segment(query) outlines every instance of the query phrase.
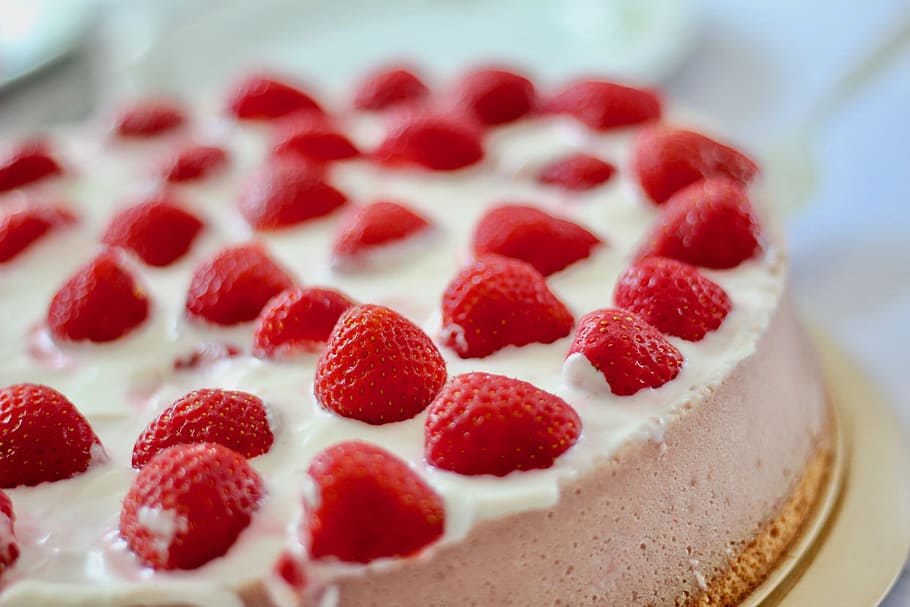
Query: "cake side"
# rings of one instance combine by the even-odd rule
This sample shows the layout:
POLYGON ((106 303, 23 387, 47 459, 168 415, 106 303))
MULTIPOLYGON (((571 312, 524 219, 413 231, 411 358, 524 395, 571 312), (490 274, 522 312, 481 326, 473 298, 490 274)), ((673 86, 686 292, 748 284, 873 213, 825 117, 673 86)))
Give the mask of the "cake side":
MULTIPOLYGON (((480 524, 463 543, 440 550, 430 562, 412 563, 388 573, 340 580, 338 606, 418 605, 440 607, 472 605, 675 605, 708 592, 715 584, 726 589, 723 576, 754 539, 778 516, 799 486, 810 464, 828 452, 830 428, 828 406, 814 357, 785 299, 754 354, 740 363, 722 384, 698 397, 668 425, 662 441, 650 440, 630 445, 591 472, 563 487, 561 501, 555 507, 480 524)), ((770 557, 750 578, 757 581, 774 565, 770 557)))
MULTIPOLYGON (((827 484, 833 482, 831 478, 834 454, 831 449, 831 441, 822 441, 807 465, 801 479, 775 518, 768 522, 763 529, 729 565, 725 572, 711 580, 706 590, 684 602, 686 606, 703 607, 710 605, 736 606, 762 583, 784 556, 803 531, 813 512, 818 506, 827 484)), ((683 597, 679 597, 676 602, 681 603, 683 597)))

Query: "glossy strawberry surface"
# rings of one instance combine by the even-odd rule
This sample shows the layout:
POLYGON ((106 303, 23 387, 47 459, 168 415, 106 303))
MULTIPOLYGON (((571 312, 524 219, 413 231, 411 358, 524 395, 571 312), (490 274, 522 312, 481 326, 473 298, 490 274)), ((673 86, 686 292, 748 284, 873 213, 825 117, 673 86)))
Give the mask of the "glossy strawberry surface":
POLYGON ((311 557, 318 559, 333 557, 345 562, 366 563, 382 557, 405 557, 414 554, 441 537, 444 527, 445 513, 443 501, 408 464, 384 449, 361 441, 350 441, 336 444, 318 454, 310 464, 308 472, 316 487, 317 504, 306 509, 305 532, 308 537, 311 557))
POLYGON ((410 419, 425 409, 446 381, 446 365, 439 351, 424 331, 398 313, 386 307, 374 305, 360 305, 348 310, 338 321, 317 364, 315 384, 315 394, 322 406, 340 415, 377 425, 410 419))
POLYGON ((263 481, 242 455, 220 445, 209 443, 175 445, 160 452, 139 471, 124 499, 119 522, 120 534, 129 548, 143 564, 158 570, 195 569, 226 553, 249 524, 265 494, 263 481))
POLYGON ((144 289, 126 266, 116 251, 105 250, 78 270, 60 287, 51 300, 47 312, 47 324, 52 335, 58 340, 71 341, 111 342, 123 337, 145 323, 151 312, 151 303, 144 289))
POLYGON ((0 388, 0 481, 0 488, 11 488, 69 479, 84 472, 94 463, 104 460, 104 453, 99 440, 86 419, 64 395, 47 385, 24 383, 0 388))
POLYGON ((179 398, 152 421, 137 439, 133 449, 132 464, 134 468, 140 468, 161 451, 175 444, 216 443, 229 448, 248 458, 267 453, 271 448, 274 438, 266 406, 260 398, 246 392, 216 389, 201 389, 190 392, 179 398))
POLYGON ((231 325, 254 320, 269 300, 279 293, 294 286, 294 280, 288 272, 271 259, 265 250, 259 245, 249 244, 228 247, 199 264, 193 273, 187 294, 185 306, 189 315, 219 325, 231 325))
POLYGON ((488 474, 502 476, 515 471, 548 468, 564 452, 576 442, 581 432, 581 421, 575 410, 562 399, 521 380, 482 372, 472 372, 452 377, 430 406, 425 427, 425 453, 428 462, 437 467, 467 475, 488 474))
POLYGON ((620 396, 629 396, 647 388, 657 388, 678 376, 684 362, 682 354, 654 327, 632 312, 615 309, 601 309, 590 313, 581 318, 568 353, 570 357, 575 354, 583 355, 593 368, 602 375, 611 392, 620 396))
POLYGON ((451 348, 462 358, 483 358, 507 346, 522 346, 534 343, 550 343, 569 334, 573 325, 572 314, 559 298, 550 291, 545 279, 534 267, 522 261, 492 255, 478 259, 459 272, 449 284, 443 296, 442 309, 442 338, 445 345, 451 348))

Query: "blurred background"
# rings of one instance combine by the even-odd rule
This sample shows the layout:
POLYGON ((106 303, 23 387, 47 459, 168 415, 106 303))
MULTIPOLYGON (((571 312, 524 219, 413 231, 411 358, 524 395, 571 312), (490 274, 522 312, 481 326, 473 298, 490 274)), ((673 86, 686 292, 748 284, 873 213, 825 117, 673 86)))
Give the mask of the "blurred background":
MULTIPOLYGON (((474 60, 495 60, 527 67, 541 82, 555 82, 580 73, 600 74, 663 87, 670 99, 711 117, 719 128, 763 160, 773 195, 785 209, 793 259, 794 293, 805 315, 844 344, 879 384, 906 424, 910 419, 910 153, 910 0, 805 0, 798 2, 743 0, 301 0, 256 1, 226 0, 0 0, 0 141, 88 117, 114 99, 147 90, 216 98, 224 83, 247 67, 267 65, 301 74, 330 92, 382 58, 415 57, 430 71, 446 76, 474 60)), ((889 607, 910 605, 910 582, 907 572, 884 604, 889 607)))

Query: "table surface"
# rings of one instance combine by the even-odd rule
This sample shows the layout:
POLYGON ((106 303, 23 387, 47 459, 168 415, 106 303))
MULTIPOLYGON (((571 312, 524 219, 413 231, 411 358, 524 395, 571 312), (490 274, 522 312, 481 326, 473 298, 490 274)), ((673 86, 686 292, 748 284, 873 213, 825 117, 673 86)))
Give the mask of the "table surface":
MULTIPOLYGON (((793 266, 793 293, 803 312, 845 346, 878 384, 906 427, 910 417, 910 355, 910 236, 910 76, 910 48, 905 48, 878 74, 857 91, 825 123, 813 145, 818 171, 817 187, 805 206, 790 217, 788 224, 793 266)), ((760 149, 797 132, 816 103, 865 52, 887 37, 897 24, 910 18, 908 0, 880 0, 858 3, 849 0, 788 2, 700 0, 693 2, 698 27, 690 55, 664 83, 670 98, 707 113, 738 140, 753 143, 760 149)), ((31 121, 41 122, 45 113, 57 119, 78 117, 90 109, 97 87, 89 64, 77 57, 41 78, 37 78, 0 97, 0 133, 31 121)), ((906 571, 883 605, 889 607, 910 606, 910 574, 906 571)))

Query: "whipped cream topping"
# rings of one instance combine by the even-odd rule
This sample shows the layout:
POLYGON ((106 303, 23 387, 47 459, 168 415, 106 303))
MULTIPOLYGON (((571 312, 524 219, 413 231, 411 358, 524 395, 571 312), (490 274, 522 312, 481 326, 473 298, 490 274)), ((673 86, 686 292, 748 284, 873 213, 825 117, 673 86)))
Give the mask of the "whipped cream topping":
POLYGON ((6 563, 13 557, 13 547, 15 539, 12 519, 4 513, 0 511, 0 561, 6 563))
POLYGON ((189 526, 186 518, 180 516, 173 510, 144 506, 139 509, 137 516, 139 525, 148 532, 155 550, 163 559, 167 558, 170 546, 178 532, 185 532, 189 526))
MULTIPOLYGON (((254 234, 235 208, 241 185, 268 155, 267 129, 199 116, 193 126, 193 139, 225 146, 231 156, 230 168, 205 181, 172 188, 178 199, 207 224, 188 255, 167 268, 151 268, 131 259, 128 264, 153 301, 149 321, 125 338, 109 344, 53 344, 41 326, 54 290, 98 251, 97 242, 114 210, 137 201, 158 187, 152 173, 183 134, 150 141, 122 142, 81 132, 59 138, 68 175, 32 189, 34 196, 72 208, 80 224, 54 233, 0 270, 0 383, 39 382, 62 391, 89 420, 107 452, 88 472, 70 480, 8 491, 15 505, 21 557, 0 581, 0 606, 178 604, 205 607, 242 606, 239 590, 261 581, 277 604, 294 605, 293 596, 274 583, 273 564, 297 536, 308 463, 320 450, 343 440, 361 439, 383 446, 409 462, 446 500, 446 529, 442 541, 415 558, 430 558, 437 546, 461 540, 481 521, 554 505, 563 486, 634 440, 661 441, 666 424, 693 400, 711 391, 739 361, 750 355, 776 307, 784 282, 784 259, 770 244, 762 256, 731 270, 704 272, 728 291, 734 307, 720 329, 696 344, 669 337, 686 358, 680 376, 663 386, 627 397, 614 396, 583 357, 564 361, 572 335, 553 343, 506 348, 487 358, 464 360, 440 345, 451 375, 478 370, 520 378, 562 397, 575 407, 583 422, 581 439, 549 469, 492 477, 468 477, 432 468, 423 460, 424 413, 404 422, 374 426, 325 412, 312 395, 317 354, 285 362, 262 361, 243 354, 194 370, 174 371, 173 362, 205 343, 228 343, 250 352, 253 323, 223 329, 185 319, 183 304, 193 267, 226 245, 257 239, 304 285, 336 287, 357 301, 391 306, 421 326, 441 345, 440 304, 445 286, 468 259, 472 227, 491 203, 530 203, 584 225, 605 240, 589 257, 550 277, 548 283, 578 319, 590 310, 613 306, 612 287, 658 212, 639 190, 628 166, 630 129, 596 134, 566 118, 536 118, 493 130, 486 143, 486 160, 454 174, 382 168, 358 159, 333 165, 328 178, 357 205, 381 199, 402 201, 427 217, 435 228, 397 250, 383 250, 383 260, 359 271, 333 269, 330 246, 345 211, 276 232, 254 234), (132 444, 147 424, 176 399, 194 388, 247 390, 265 400, 273 417, 275 444, 269 453, 250 461, 263 477, 268 492, 257 515, 227 554, 193 571, 154 572, 140 564, 117 535, 120 503, 136 473, 130 466, 132 444), (620 167, 619 174, 602 186, 586 193, 570 193, 535 182, 537 168, 572 151, 588 151, 620 167)), ((334 577, 400 566, 398 559, 383 559, 365 566, 326 562, 311 563, 306 574, 313 584, 326 585, 328 601, 334 577)), ((375 145, 383 130, 376 117, 351 116, 340 122, 366 150, 375 145)), ((165 540, 178 523, 164 512, 147 512, 144 521, 165 540)))

